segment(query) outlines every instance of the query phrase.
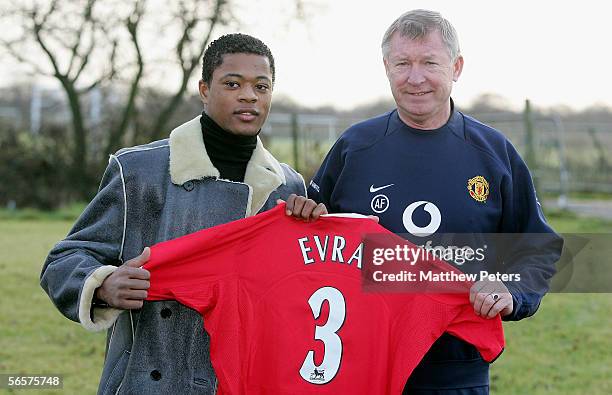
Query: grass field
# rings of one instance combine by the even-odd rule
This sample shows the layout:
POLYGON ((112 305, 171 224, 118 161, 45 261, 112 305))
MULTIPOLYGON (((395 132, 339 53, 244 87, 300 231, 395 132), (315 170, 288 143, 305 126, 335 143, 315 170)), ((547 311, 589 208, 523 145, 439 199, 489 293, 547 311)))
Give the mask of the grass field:
MULTIPOLYGON (((0 273, 2 281, 0 296, 0 373, 52 373, 64 375, 64 391, 22 390, 14 393, 48 393, 95 394, 103 360, 105 333, 88 333, 79 325, 64 318, 54 307, 39 285, 39 274, 43 260, 52 245, 65 235, 73 222, 72 213, 78 209, 42 216, 32 212, 21 213, 16 216, 0 212, 0 248, 4 257, 0 262, 0 273)), ((612 394, 612 294, 549 294, 544 300, 539 312, 535 317, 516 323, 505 323, 507 346, 503 355, 492 366, 491 374, 492 394, 603 394, 612 394)), ((551 213, 549 219, 559 232, 587 232, 612 233, 612 222, 579 218, 563 213, 551 213)))
POLYGON ((89 333, 79 325, 63 317, 55 308, 39 284, 39 276, 43 261, 50 248, 69 231, 72 221, 60 220, 50 218, 43 220, 22 219, 18 220, 0 219, 0 249, 5 257, 0 263, 0 273, 2 280, 2 290, 0 296, 0 373, 28 373, 32 374, 49 373, 64 375, 64 391, 21 390, 17 393, 46 393, 95 394, 104 355, 105 333, 89 333))

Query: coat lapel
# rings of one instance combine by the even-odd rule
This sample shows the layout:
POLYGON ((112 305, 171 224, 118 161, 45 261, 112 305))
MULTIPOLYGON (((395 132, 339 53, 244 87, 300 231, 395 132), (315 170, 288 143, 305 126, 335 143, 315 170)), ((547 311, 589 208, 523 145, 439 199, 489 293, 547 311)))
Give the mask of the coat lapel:
MULTIPOLYGON (((187 181, 209 177, 220 178, 220 173, 213 165, 206 151, 202 135, 200 115, 173 130, 169 136, 170 158, 169 169, 172 183, 181 185, 187 181)), ((244 179, 244 183, 250 186, 250 203, 247 209, 247 216, 255 215, 264 205, 271 193, 281 185, 286 183, 286 179, 280 163, 266 150, 258 136, 256 147, 247 165, 244 179)))

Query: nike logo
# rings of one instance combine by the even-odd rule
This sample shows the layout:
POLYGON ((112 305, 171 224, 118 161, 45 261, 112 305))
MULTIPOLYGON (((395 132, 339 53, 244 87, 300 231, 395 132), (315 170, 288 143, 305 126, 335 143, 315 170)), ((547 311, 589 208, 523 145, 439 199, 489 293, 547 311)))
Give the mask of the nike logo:
POLYGON ((369 189, 370 193, 373 193, 389 187, 394 185, 395 184, 390 184, 379 187, 374 187, 374 185, 372 184, 369 189))

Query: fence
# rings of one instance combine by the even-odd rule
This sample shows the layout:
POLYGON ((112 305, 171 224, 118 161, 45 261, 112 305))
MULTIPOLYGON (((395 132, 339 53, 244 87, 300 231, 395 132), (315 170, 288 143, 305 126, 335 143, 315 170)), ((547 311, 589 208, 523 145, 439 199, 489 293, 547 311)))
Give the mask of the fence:
MULTIPOLYGON (((470 113, 477 119, 499 130, 507 136, 528 164, 539 192, 559 195, 563 200, 569 193, 594 193, 612 194, 612 122, 580 121, 565 120, 560 116, 555 114, 546 116, 532 115, 527 103, 524 113, 470 113)), ((263 131, 263 135, 270 150, 282 160, 295 166, 308 180, 317 169, 325 154, 344 130, 361 119, 325 115, 283 114, 271 114, 263 131)))
MULTIPOLYGON (((528 164, 539 192, 559 195, 561 203, 567 195, 581 192, 612 194, 612 122, 609 115, 600 118, 581 114, 581 118, 551 114, 532 113, 527 102, 525 109, 522 113, 502 112, 466 112, 481 121, 503 132, 516 147, 528 164)), ((311 178, 329 149, 344 130, 363 119, 335 115, 271 113, 263 130, 262 137, 271 151, 280 159, 292 165, 302 173, 307 181, 311 178)), ((0 118, 4 123, 18 125, 27 113, 27 105, 24 109, 9 107, 0 108, 0 118)), ((58 114, 68 128, 68 114, 58 109, 63 107, 58 104, 50 115, 46 113, 42 121, 48 123, 51 118, 58 122, 58 114)), ((101 149, 94 140, 89 152, 101 149)), ((34 139, 39 138, 34 128, 30 125, 34 139)))

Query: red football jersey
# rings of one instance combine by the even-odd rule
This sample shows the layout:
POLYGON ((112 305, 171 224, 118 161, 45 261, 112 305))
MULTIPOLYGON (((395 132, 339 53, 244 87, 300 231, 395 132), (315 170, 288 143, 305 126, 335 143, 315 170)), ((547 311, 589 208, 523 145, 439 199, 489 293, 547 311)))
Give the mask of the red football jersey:
POLYGON ((475 345, 485 360, 492 361, 503 351, 504 341, 500 317, 488 320, 475 316, 467 294, 387 293, 363 292, 361 284, 362 252, 362 235, 376 233, 392 234, 370 219, 328 216, 307 224, 284 214, 284 204, 258 215, 191 234, 153 246, 150 260, 143 267, 151 272, 148 300, 175 300, 198 311, 204 318, 204 326, 210 336, 211 359, 219 381, 218 394, 400 394, 408 377, 436 339, 446 331, 475 345))

